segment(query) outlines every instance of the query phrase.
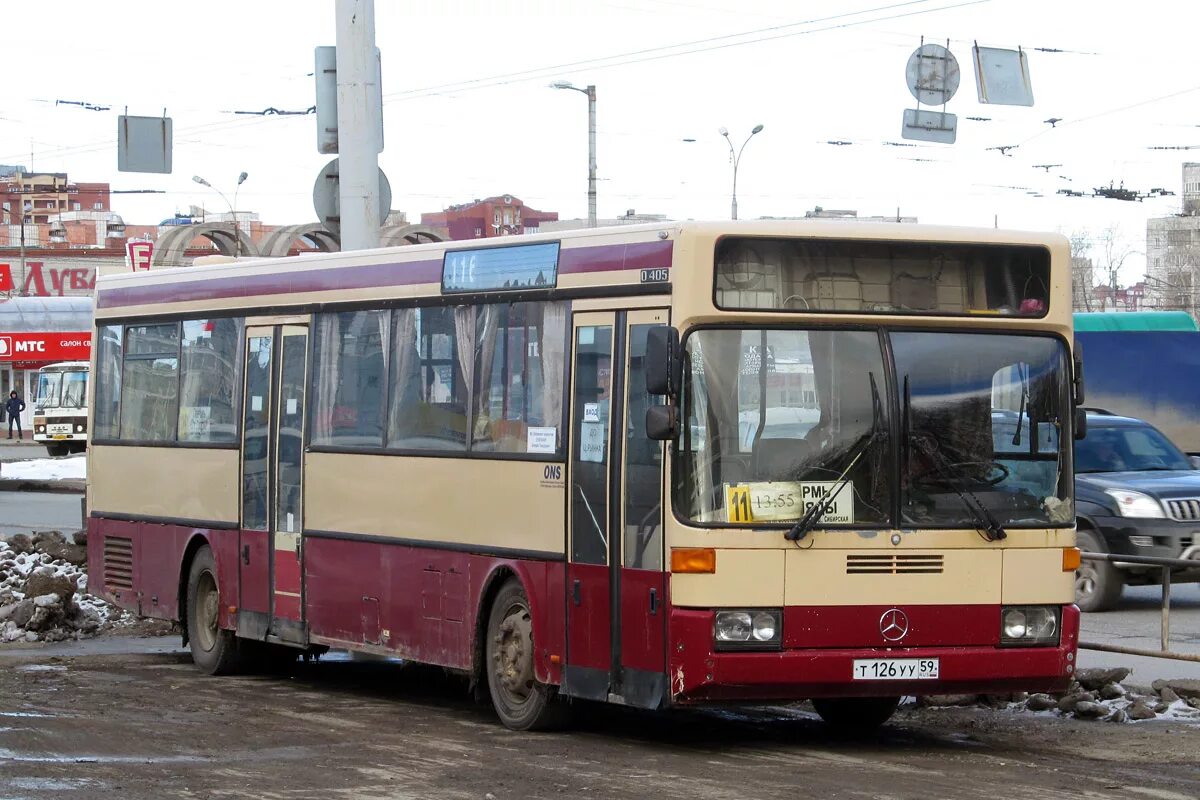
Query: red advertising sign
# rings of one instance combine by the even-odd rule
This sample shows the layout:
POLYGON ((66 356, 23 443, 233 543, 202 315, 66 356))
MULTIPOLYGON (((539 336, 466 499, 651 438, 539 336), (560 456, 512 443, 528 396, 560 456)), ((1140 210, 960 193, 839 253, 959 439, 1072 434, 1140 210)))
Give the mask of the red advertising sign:
POLYGON ((133 271, 146 270, 150 270, 154 244, 152 241, 131 240, 126 243, 128 259, 133 271))
POLYGON ((0 265, 0 292, 10 292, 14 289, 11 268, 11 264, 4 263, 0 265))
POLYGON ((71 360, 89 360, 91 352, 91 332, 69 332, 67 333, 22 333, 0 334, 0 362, 33 362, 46 363, 71 360))

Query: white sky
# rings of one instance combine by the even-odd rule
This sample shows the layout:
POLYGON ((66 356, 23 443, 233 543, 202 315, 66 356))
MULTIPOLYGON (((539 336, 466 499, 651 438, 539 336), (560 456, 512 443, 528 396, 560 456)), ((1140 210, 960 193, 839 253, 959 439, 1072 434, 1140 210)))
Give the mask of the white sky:
MULTIPOLYGON (((1147 147, 1200 145, 1199 4, 1182 0, 924 0, 528 0, 512 3, 478 0, 376 0, 376 37, 382 53, 386 149, 379 158, 393 188, 393 208, 418 215, 478 197, 507 193, 565 218, 586 216, 587 104, 583 94, 546 88, 553 79, 598 86, 599 216, 613 217, 629 209, 681 218, 725 218, 729 211, 731 168, 719 127, 727 126, 737 144, 759 122, 766 128, 746 149, 738 174, 739 217, 799 216, 815 206, 856 209, 863 215, 903 213, 927 222, 1099 233, 1117 224, 1126 249, 1144 250, 1145 219, 1178 211, 1179 196, 1135 202, 1055 196, 1060 187, 1086 191, 1113 181, 1141 191, 1160 186, 1179 193, 1181 162, 1200 159, 1200 153, 1147 147), (903 67, 921 38, 950 45, 962 69, 962 85, 946 109, 960 117, 957 144, 899 148, 902 111, 916 106, 905 85, 903 67), (1036 105, 1030 109, 977 103, 970 43, 1028 49, 1036 105), (984 148, 1020 143, 1010 159, 984 148), (701 40, 705 45, 663 50, 666 46, 701 40), (1047 173, 1031 165, 1063 164, 1047 173), (1053 131, 1042 119, 1063 118, 1053 131)), ((334 0, 209 0, 185 5, 139 0, 60 2, 5 4, 5 63, 19 67, 0 88, 0 162, 71 174, 72 179, 110 181, 115 189, 164 189, 166 195, 116 195, 113 206, 131 224, 152 224, 194 204, 225 211, 222 200, 190 180, 197 173, 230 196, 239 172, 248 171, 237 206, 275 224, 316 220, 310 196, 315 175, 329 157, 316 153, 315 117, 245 117, 232 110, 303 109, 313 104, 313 47, 335 44, 334 0), (127 107, 130 114, 172 116, 175 132, 173 176, 116 172, 116 115, 127 107), (60 99, 112 106, 107 113, 54 104, 60 99)), ((1145 265, 1139 253, 1127 261, 1121 280, 1136 280, 1145 265)))

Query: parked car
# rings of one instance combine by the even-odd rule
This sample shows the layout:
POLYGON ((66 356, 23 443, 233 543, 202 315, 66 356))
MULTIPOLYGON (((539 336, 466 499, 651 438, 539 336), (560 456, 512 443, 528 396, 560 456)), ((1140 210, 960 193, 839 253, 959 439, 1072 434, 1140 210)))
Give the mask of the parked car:
MULTIPOLYGON (((1087 411, 1087 436, 1075 443, 1075 477, 1078 544, 1083 551, 1190 559, 1197 558, 1197 568, 1173 571, 1172 582, 1200 582, 1200 458, 1187 456, 1159 431, 1145 421, 1097 410, 1087 411)), ((1077 572, 1076 603, 1083 611, 1101 611, 1111 608, 1119 598, 1125 585, 1160 585, 1161 567, 1085 560, 1077 572)))

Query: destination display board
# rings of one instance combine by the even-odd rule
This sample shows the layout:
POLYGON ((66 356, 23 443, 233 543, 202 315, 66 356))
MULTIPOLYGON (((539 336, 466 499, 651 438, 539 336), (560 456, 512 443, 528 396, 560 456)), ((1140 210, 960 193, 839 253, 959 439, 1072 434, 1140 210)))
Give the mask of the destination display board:
POLYGON ((443 265, 442 291, 446 293, 553 288, 556 284, 559 253, 559 242, 544 243, 449 251, 445 253, 443 265))

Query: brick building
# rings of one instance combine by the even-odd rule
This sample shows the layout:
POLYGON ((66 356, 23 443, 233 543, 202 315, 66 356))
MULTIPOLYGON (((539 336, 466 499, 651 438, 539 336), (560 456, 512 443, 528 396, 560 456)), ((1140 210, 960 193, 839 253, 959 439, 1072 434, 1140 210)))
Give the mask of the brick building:
POLYGON ((558 220, 558 212, 544 212, 525 206, 521 200, 511 195, 501 195, 452 206, 440 212, 426 213, 421 214, 421 225, 447 230, 452 240, 459 240, 495 237, 538 232, 541 222, 558 220))

